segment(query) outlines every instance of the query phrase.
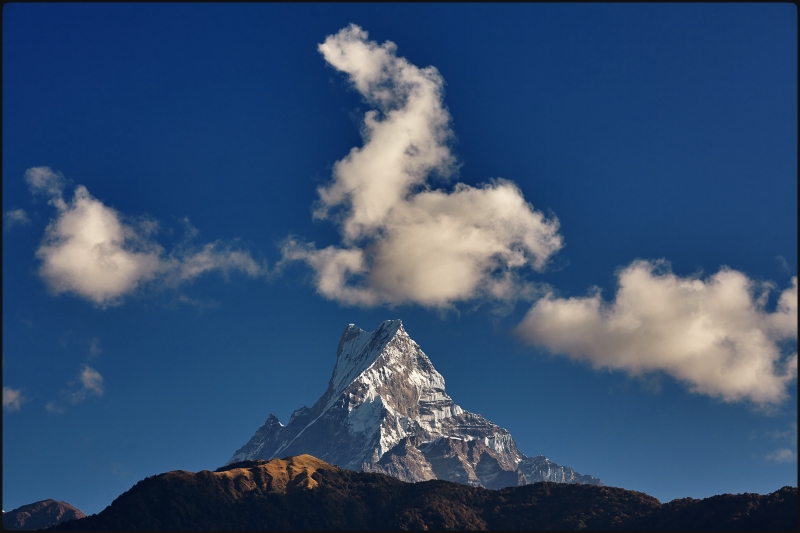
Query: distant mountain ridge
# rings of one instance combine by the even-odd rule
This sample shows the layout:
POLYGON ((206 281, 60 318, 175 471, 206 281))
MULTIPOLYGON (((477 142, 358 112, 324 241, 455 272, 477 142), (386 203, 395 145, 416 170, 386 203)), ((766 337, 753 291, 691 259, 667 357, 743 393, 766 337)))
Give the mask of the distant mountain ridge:
POLYGON ((34 530, 47 528, 68 520, 84 518, 86 516, 83 512, 69 504, 51 499, 47 499, 30 504, 24 505, 3 514, 3 529, 8 530, 34 530))
POLYGON ((215 530, 384 529, 462 529, 481 530, 602 529, 625 530, 657 529, 678 530, 715 529, 744 530, 796 530, 798 490, 789 486, 767 495, 748 494, 716 496, 702 500, 685 499, 663 504, 647 494, 613 487, 547 482, 495 490, 438 480, 410 484, 383 474, 351 471, 337 468, 309 455, 280 459, 243 461, 209 472, 174 471, 146 478, 115 499, 111 505, 96 515, 59 524, 57 530, 215 530))
POLYGON ((233 454, 228 463, 289 455, 310 454, 347 469, 384 473, 409 482, 439 479, 494 489, 545 481, 602 485, 602 480, 553 463, 543 456, 529 457, 521 452, 508 431, 478 415, 461 409, 446 393, 444 379, 435 369, 427 356, 409 336, 400 320, 386 320, 374 332, 367 332, 352 324, 347 326, 338 345, 336 364, 326 391, 311 408, 304 407, 294 412, 285 427, 272 413, 249 441, 233 454))

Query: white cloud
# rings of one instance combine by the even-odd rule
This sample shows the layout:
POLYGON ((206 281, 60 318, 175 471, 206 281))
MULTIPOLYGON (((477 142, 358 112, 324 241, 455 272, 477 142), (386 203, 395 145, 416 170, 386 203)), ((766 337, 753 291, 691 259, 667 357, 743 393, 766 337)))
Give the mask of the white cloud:
POLYGON ((86 187, 78 186, 71 204, 62 203, 58 218, 47 227, 44 242, 35 254, 42 260, 41 275, 55 293, 72 292, 85 297, 100 305, 114 303, 121 295, 134 291, 140 283, 155 277, 161 265, 159 259, 162 249, 156 244, 146 241, 133 228, 122 223, 118 213, 90 195, 86 187))
POLYGON ((653 371, 663 371, 688 385, 691 391, 731 401, 749 400, 762 406, 778 404, 787 397, 787 387, 797 379, 797 353, 784 355, 781 344, 797 340, 797 277, 792 278, 792 286, 782 291, 775 312, 766 312, 765 307, 772 284, 755 282, 740 272, 725 268, 705 280, 695 277, 679 277, 670 272, 668 262, 636 261, 618 273, 619 287, 613 303, 605 303, 598 292, 582 298, 558 298, 551 293, 534 304, 516 330, 528 342, 547 347, 551 352, 591 363, 594 367, 625 370, 634 376, 653 371))
POLYGON ((59 172, 54 172, 48 167, 32 167, 27 170, 25 174, 25 180, 34 194, 41 194, 47 196, 50 204, 61 210, 67 209, 63 199, 63 191, 66 185, 66 178, 59 172))
POLYGON ((201 300, 190 298, 183 294, 178 294, 171 304, 173 308, 180 304, 190 305, 195 307, 200 310, 210 309, 214 308, 219 307, 220 303, 214 300, 201 300))
POLYGON ((90 339, 89 346, 89 359, 93 359, 103 352, 100 341, 99 337, 95 336, 90 339))
POLYGON ((21 406, 25 399, 22 395, 20 389, 14 389, 3 385, 2 394, 3 407, 9 411, 19 411, 21 406))
POLYGON ((773 439, 780 440, 788 440, 791 444, 791 448, 780 448, 768 453, 765 457, 766 460, 782 463, 783 462, 793 462, 797 460, 797 422, 791 422, 787 430, 771 432, 767 434, 773 439))
POLYGON ((347 74, 355 87, 374 109, 366 113, 362 130, 364 146, 355 148, 334 166, 332 183, 318 189, 319 201, 314 217, 332 218, 341 225, 343 247, 330 246, 322 249, 290 239, 283 244, 283 261, 305 261, 315 272, 315 282, 319 294, 346 304, 368 306, 409 302, 437 308, 478 297, 508 301, 529 289, 516 272, 525 265, 541 271, 549 258, 563 246, 556 218, 549 220, 525 201, 520 190, 511 182, 500 179, 478 188, 458 183, 451 192, 429 189, 427 181, 431 176, 448 177, 455 167, 455 160, 446 144, 452 136, 449 114, 442 103, 443 80, 434 66, 421 69, 394 55, 397 47, 389 41, 381 45, 367 40, 367 32, 352 24, 318 46, 328 64, 347 74))
POLYGON ((768 433, 768 437, 769 436, 774 439, 789 439, 795 447, 797 444, 797 422, 791 422, 787 430, 781 431, 776 431, 768 433))
POLYGON ((81 391, 85 391, 87 394, 91 394, 99 396, 102 396, 104 392, 103 385, 103 377, 94 369, 85 364, 79 377, 82 385, 81 391))
POLYGON ((319 189, 321 204, 316 214, 324 218, 331 207, 345 203, 351 206, 343 227, 345 237, 349 243, 364 235, 371 235, 381 228, 394 206, 405 200, 413 186, 424 184, 432 171, 438 171, 443 175, 450 175, 456 162, 445 143, 452 134, 449 128, 450 117, 442 102, 443 79, 434 67, 420 69, 395 55, 396 45, 388 41, 382 45, 367 41, 367 32, 353 24, 334 35, 329 37, 318 48, 328 63, 338 70, 348 74, 351 81, 369 103, 378 109, 366 112, 362 132, 365 142, 362 148, 354 147, 346 157, 334 165, 334 183, 319 189))
POLYGON ((375 293, 368 288, 348 286, 348 281, 350 277, 368 272, 363 250, 357 248, 347 249, 342 249, 331 246, 318 250, 312 245, 301 244, 292 239, 287 239, 282 248, 283 260, 293 261, 302 260, 309 264, 315 272, 315 282, 318 292, 329 299, 335 299, 347 304, 356 304, 368 306, 377 304, 380 300, 375 293))
POLYGON ((26 178, 33 191, 47 194, 57 210, 57 218, 48 225, 44 239, 36 254, 42 262, 40 273, 54 293, 72 293, 87 299, 102 307, 118 304, 123 296, 134 292, 144 283, 159 281, 172 286, 191 280, 206 272, 217 270, 225 274, 237 270, 255 278, 264 268, 253 260, 247 251, 235 250, 218 242, 208 244, 198 251, 185 245, 165 258, 163 248, 150 238, 157 229, 157 222, 144 218, 133 224, 124 224, 121 214, 90 195, 85 186, 77 186, 72 200, 69 204, 63 199, 64 177, 45 167, 37 167, 26 171, 26 178))
POLYGON ((781 448, 768 453, 765 457, 766 460, 772 461, 780 463, 784 463, 793 462, 797 460, 797 455, 795 451, 785 448, 781 448))
POLYGON ((66 409, 62 406, 51 401, 46 404, 45 409, 49 412, 60 414, 64 413, 66 409))
POLYGON ((170 271, 168 276, 172 283, 177 284, 193 279, 204 273, 212 271, 220 271, 226 275, 233 271, 240 271, 252 277, 256 277, 261 274, 263 267, 254 261, 248 252, 234 249, 217 242, 204 245, 202 249, 195 253, 185 253, 177 257, 173 256, 166 262, 170 271))
MULTIPOLYGON (((79 387, 75 389, 76 381, 69 381, 68 388, 61 390, 61 397, 66 401, 74 405, 81 403, 89 396, 102 396, 104 393, 104 378, 97 370, 87 365, 84 365, 78 377, 79 387)), ((65 412, 66 408, 60 403, 52 401, 46 404, 45 409, 49 412, 60 414, 65 412)))
POLYGON ((18 209, 14 210, 10 210, 6 212, 4 218, 5 218, 6 228, 10 228, 16 225, 26 225, 30 223, 30 219, 24 209, 18 209))

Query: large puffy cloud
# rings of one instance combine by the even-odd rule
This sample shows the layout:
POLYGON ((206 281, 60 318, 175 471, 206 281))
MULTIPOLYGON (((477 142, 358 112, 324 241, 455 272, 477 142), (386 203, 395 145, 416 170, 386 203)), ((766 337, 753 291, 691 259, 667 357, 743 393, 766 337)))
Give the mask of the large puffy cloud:
POLYGON ((704 280, 697 277, 679 277, 671 272, 667 262, 636 261, 618 273, 619 285, 615 300, 609 303, 603 301, 599 292, 583 298, 558 298, 551 293, 535 303, 516 330, 527 341, 573 359, 587 361, 597 368, 619 369, 637 375, 652 371, 662 371, 689 385, 690 390, 730 401, 748 400, 763 406, 779 403, 787 397, 787 386, 797 379, 797 353, 786 355, 785 343, 797 340, 797 277, 792 278, 792 285, 781 293, 775 311, 764 310, 772 284, 755 282, 740 272, 725 268, 704 280))
POLYGON ((349 242, 365 235, 372 235, 383 226, 395 206, 405 200, 413 186, 424 184, 431 172, 437 170, 443 175, 449 175, 456 162, 445 143, 451 135, 449 127, 450 116, 442 104, 442 78, 434 66, 421 69, 396 56, 394 43, 388 42, 381 46, 367 40, 367 32, 352 24, 324 41, 318 48, 326 61, 335 68, 349 75, 350 80, 368 103, 378 108, 366 112, 362 129, 365 144, 362 148, 354 147, 346 157, 335 164, 333 184, 319 189, 321 204, 315 215, 324 217, 331 207, 345 203, 351 204, 343 228, 345 237, 349 242))
POLYGON ((215 270, 224 271, 239 270, 251 276, 258 276, 264 268, 254 261, 246 251, 233 249, 218 242, 208 244, 198 251, 185 246, 165 257, 163 248, 150 238, 158 225, 151 221, 143 221, 137 225, 124 223, 120 214, 92 196, 83 185, 77 186, 72 200, 68 203, 63 199, 64 178, 47 167, 38 167, 27 170, 25 177, 33 192, 48 195, 50 204, 56 207, 57 216, 47 227, 44 240, 35 255, 42 261, 40 274, 56 294, 68 292, 84 297, 101 306, 118 304, 121 297, 134 291, 144 283, 159 281, 174 286, 195 278, 203 273, 215 270))
POLYGON ((88 298, 99 304, 109 303, 121 295, 133 291, 141 282, 153 279, 160 267, 160 247, 141 239, 132 227, 121 224, 118 213, 91 196, 85 187, 80 186, 76 189, 73 201, 60 211, 58 218, 47 227, 45 241, 36 252, 37 257, 42 260, 41 274, 55 293, 72 292, 88 298))
POLYGON ((477 297, 511 300, 527 289, 516 272, 525 265, 541 271, 550 256, 563 246, 556 218, 548 219, 526 202, 520 190, 510 181, 498 180, 479 188, 458 183, 451 192, 427 188, 430 176, 448 177, 456 163, 446 143, 452 135, 449 115, 442 102, 443 80, 434 66, 421 69, 396 56, 396 46, 389 41, 381 45, 367 40, 367 32, 352 24, 318 46, 327 63, 348 75, 354 86, 374 109, 366 113, 362 130, 364 143, 334 165, 333 182, 320 189, 315 218, 333 218, 341 224, 343 247, 330 246, 322 249, 290 239, 283 244, 283 261, 303 260, 314 270, 317 289, 323 296, 348 304, 373 305, 412 302, 435 308, 477 297))

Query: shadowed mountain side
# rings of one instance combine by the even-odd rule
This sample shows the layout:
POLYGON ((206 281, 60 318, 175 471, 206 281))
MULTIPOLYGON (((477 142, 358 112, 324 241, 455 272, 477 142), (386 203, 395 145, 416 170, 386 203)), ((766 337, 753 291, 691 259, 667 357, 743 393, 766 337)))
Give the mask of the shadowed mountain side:
POLYGON ((63 523, 51 529, 72 530, 189 529, 193 530, 402 529, 625 529, 648 528, 667 519, 670 529, 696 529, 699 524, 706 529, 793 529, 797 522, 797 489, 789 487, 765 496, 751 494, 718 496, 704 500, 677 500, 663 506, 657 499, 642 493, 613 487, 545 482, 494 490, 440 480, 407 483, 383 474, 348 471, 331 466, 310 455, 281 459, 238 462, 212 472, 170 472, 142 480, 97 515, 63 523))
POLYGON ((47 528, 68 520, 84 518, 86 516, 83 512, 69 504, 51 499, 48 499, 19 507, 3 514, 3 529, 8 530, 34 530, 47 528))
POLYGON ((625 529, 634 530, 650 529, 659 530, 685 529, 687 524, 692 524, 692 528, 698 530, 797 530, 798 522, 798 489, 787 486, 770 494, 764 495, 749 493, 732 495, 727 493, 700 500, 689 498, 677 499, 665 504, 651 514, 626 523, 625 529))

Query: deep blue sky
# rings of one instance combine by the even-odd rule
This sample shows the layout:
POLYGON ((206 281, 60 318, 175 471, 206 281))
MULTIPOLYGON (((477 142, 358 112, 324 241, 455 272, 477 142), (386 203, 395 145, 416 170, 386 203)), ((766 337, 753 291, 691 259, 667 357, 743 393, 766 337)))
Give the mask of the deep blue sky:
MULTIPOLYGON (((3 9, 3 386, 21 393, 20 407, 3 409, 3 509, 54 497, 94 514, 143 477, 175 469, 197 471, 222 466, 272 411, 285 423, 294 409, 311 404, 326 390, 340 334, 349 322, 371 331, 384 319, 399 318, 445 378, 454 401, 510 430, 524 454, 540 455, 616 486, 646 492, 664 501, 729 492, 766 492, 797 483, 797 380, 788 385, 788 398, 768 408, 694 392, 670 375, 655 372, 636 379, 621 371, 598 370, 527 344, 512 332, 533 303, 524 300, 499 315, 493 304, 473 299, 443 311, 412 304, 353 307, 325 299, 315 291, 311 269, 298 262, 275 274, 282 241, 292 234, 321 247, 341 244, 337 226, 329 220, 312 220, 317 187, 330 183, 333 164, 362 143, 359 120, 370 107, 318 53, 317 44, 353 22, 379 43, 392 40, 410 64, 436 67, 445 81, 444 103, 452 116, 453 151, 461 167, 453 180, 475 186, 494 178, 512 180, 535 209, 557 215, 565 245, 544 272, 523 271, 530 282, 551 284, 562 297, 584 297, 593 285, 613 301, 618 271, 637 259, 669 261, 676 276, 711 276, 724 266, 775 286, 765 307, 770 313, 797 270, 797 10, 793 4, 588 4, 428 5, 6 4, 3 9), (147 216, 160 224, 153 239, 169 252, 185 237, 184 216, 199 230, 195 243, 233 242, 272 273, 261 277, 211 272, 173 289, 147 285, 107 308, 70 293, 54 295, 39 273, 37 250, 56 211, 41 195, 32 195, 24 177, 28 168, 45 166, 65 176, 67 201, 76 185, 127 217, 147 216), (84 364, 103 376, 103 392, 70 402, 84 364), (14 222, 8 213, 22 209, 29 222, 14 222), (50 402, 61 405, 61 414, 45 408, 50 402)), ((796 352, 796 338, 782 348, 796 352)))

